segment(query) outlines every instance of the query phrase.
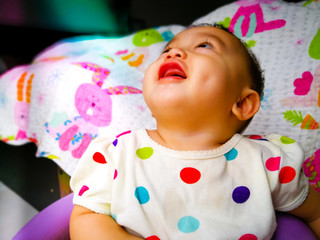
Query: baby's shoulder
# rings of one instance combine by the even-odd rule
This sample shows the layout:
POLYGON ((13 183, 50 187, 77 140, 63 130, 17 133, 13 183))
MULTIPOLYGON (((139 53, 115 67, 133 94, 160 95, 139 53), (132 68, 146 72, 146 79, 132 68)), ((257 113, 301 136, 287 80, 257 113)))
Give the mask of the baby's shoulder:
POLYGON ((268 151, 272 153, 277 155, 279 154, 283 155, 287 155, 294 159, 303 159, 304 155, 304 151, 301 145, 295 140, 289 137, 278 134, 270 134, 268 135, 252 135, 246 136, 243 138, 246 143, 252 145, 252 147, 256 148, 257 147, 262 149, 262 151, 268 151))

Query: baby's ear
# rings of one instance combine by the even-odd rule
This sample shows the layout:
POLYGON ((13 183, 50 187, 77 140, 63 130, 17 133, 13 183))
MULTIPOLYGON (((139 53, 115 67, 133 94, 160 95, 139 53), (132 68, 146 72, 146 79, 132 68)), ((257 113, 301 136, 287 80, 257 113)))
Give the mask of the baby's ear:
POLYGON ((243 121, 247 120, 253 117, 258 111, 260 107, 260 97, 258 93, 255 90, 251 89, 247 89, 243 91, 243 92, 240 99, 235 103, 234 104, 232 110, 233 114, 239 119, 237 120, 243 121))

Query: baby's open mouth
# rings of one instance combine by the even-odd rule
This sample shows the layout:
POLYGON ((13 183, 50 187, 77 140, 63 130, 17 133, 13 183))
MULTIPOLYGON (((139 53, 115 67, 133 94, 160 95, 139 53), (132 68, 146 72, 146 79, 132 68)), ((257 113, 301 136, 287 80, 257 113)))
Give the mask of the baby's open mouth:
POLYGON ((161 66, 159 70, 159 80, 165 78, 169 78, 180 79, 182 80, 187 78, 187 76, 182 68, 178 63, 174 62, 169 62, 171 63, 166 63, 161 66))

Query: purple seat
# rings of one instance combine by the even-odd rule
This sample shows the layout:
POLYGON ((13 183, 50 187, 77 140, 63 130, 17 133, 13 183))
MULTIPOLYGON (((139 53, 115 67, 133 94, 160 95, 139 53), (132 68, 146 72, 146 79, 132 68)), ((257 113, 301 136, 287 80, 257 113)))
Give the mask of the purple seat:
POLYGON ((13 240, 61 240, 69 240, 69 220, 73 207, 72 199, 74 194, 70 194, 66 196, 53 203, 33 217, 14 237, 13 240))
MULTIPOLYGON (((25 225, 16 235, 12 240, 35 240, 39 239, 44 240, 69 240, 69 220, 73 207, 72 200, 73 194, 71 194, 55 202, 40 212, 25 225)), ((316 240, 316 238, 307 225, 300 219, 289 214, 277 212, 276 214, 278 226, 272 240, 286 240, 284 239, 297 240, 305 239, 312 240, 316 240)))

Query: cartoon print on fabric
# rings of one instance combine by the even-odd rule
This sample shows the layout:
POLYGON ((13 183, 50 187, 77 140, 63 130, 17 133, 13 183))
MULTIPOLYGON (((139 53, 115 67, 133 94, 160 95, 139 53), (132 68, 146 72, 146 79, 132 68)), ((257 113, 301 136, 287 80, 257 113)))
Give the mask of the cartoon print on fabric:
POLYGON ((44 62, 49 63, 53 63, 58 61, 63 60, 67 58, 66 56, 50 56, 52 57, 48 57, 37 60, 33 62, 33 64, 41 62, 44 63, 44 62))
POLYGON ((37 154, 38 157, 43 157, 54 160, 57 159, 61 159, 61 158, 55 155, 45 151, 42 151, 38 153, 37 154))
POLYGON ((120 51, 119 51, 115 54, 118 55, 125 55, 121 57, 121 60, 126 61, 128 61, 128 65, 132 67, 137 67, 141 65, 144 59, 145 54, 140 54, 135 60, 131 61, 130 60, 134 57, 135 59, 135 53, 133 52, 131 53, 130 54, 128 49, 120 51))
POLYGON ((91 142, 94 139, 98 136, 98 131, 99 127, 106 127, 111 123, 112 117, 112 100, 110 95, 141 94, 141 90, 128 86, 119 86, 102 89, 102 85, 111 72, 107 69, 93 63, 81 62, 72 64, 93 72, 92 79, 92 83, 84 83, 79 86, 75 94, 75 106, 79 114, 78 116, 74 116, 71 120, 67 120, 58 126, 54 127, 48 123, 45 124, 47 132, 54 137, 59 143, 60 149, 64 151, 71 151, 72 156, 75 158, 80 158, 91 142))
POLYGON ((80 67, 88 70, 93 72, 92 79, 92 83, 94 83, 98 86, 101 87, 103 83, 106 79, 110 73, 111 72, 107 69, 93 63, 83 62, 79 62, 81 63, 71 63, 73 64, 80 67))
MULTIPOLYGON (((314 75, 307 71, 303 73, 301 78, 294 79, 293 85, 295 86, 294 92, 295 96, 289 97, 284 99, 280 101, 282 105, 286 106, 295 107, 307 107, 316 106, 320 107, 320 97, 319 93, 320 89, 320 64, 316 69, 314 75)), ((308 113, 304 118, 301 111, 291 110, 287 110, 289 111, 283 112, 284 119, 290 122, 295 126, 301 123, 300 129, 305 129, 312 130, 319 129, 319 123, 308 113)))
MULTIPOLYGON (((286 23, 286 21, 282 19, 275 20, 267 22, 265 22, 262 9, 260 4, 271 4, 274 0, 257 1, 253 1, 243 0, 236 3, 241 6, 237 11, 233 17, 230 22, 229 29, 232 32, 239 38, 245 37, 250 38, 254 33, 258 33, 283 27, 286 23)), ((226 19, 224 20, 228 22, 230 20, 226 19)))
POLYGON ((304 118, 300 110, 298 113, 296 110, 289 110, 285 112, 283 112, 284 118, 286 120, 290 122, 295 126, 299 124, 301 124, 300 127, 302 129, 310 130, 314 130, 319 129, 319 123, 309 114, 307 114, 304 118))
POLYGON ((149 46, 155 43, 164 41, 164 39, 160 33, 156 30, 152 28, 144 30, 138 32, 133 36, 132 43, 136 46, 140 47, 144 47, 149 46))
POLYGON ((113 63, 115 62, 114 58, 110 57, 106 55, 101 55, 101 57, 102 57, 109 60, 113 63))
POLYGON ((308 107, 318 105, 316 106, 320 107, 320 97, 319 93, 320 89, 320 64, 316 69, 313 76, 310 71, 304 71, 306 72, 302 73, 302 77, 294 80, 293 84, 295 88, 294 92, 295 96, 285 98, 280 101, 282 105, 286 106, 295 107, 308 107))
MULTIPOLYGON (((129 49, 120 50, 115 53, 115 55, 120 56, 121 56, 121 60, 126 61, 130 67, 137 67, 141 66, 146 58, 148 57, 149 53, 149 48, 146 48, 151 45, 159 42, 168 41, 172 39, 174 35, 171 31, 166 31, 161 34, 160 33, 160 32, 155 29, 151 28, 152 29, 148 29, 140 31, 134 34, 132 40, 132 44, 137 47, 136 48, 129 51, 129 49)), ((140 70, 143 72, 146 70, 143 66, 140 70)))
MULTIPOLYGON (((152 28, 144 30, 138 32, 133 35, 132 41, 133 45, 137 47, 146 47, 159 42, 163 42, 165 40, 164 39, 160 33, 156 30, 152 28)), ((119 51, 115 54, 118 55, 127 54, 121 57, 121 59, 125 61, 128 61, 128 65, 132 67, 137 67, 141 65, 143 61, 145 56, 144 52, 148 50, 148 49, 143 50, 141 49, 139 50, 135 49, 137 50, 130 53, 129 54, 128 50, 119 51), (136 52, 141 52, 138 57, 135 57, 136 52), (135 60, 131 61, 130 61, 134 56, 135 60)))
POLYGON ((319 0, 306 0, 304 4, 301 6, 305 7, 312 3, 312 2, 316 2, 319 0))
POLYGON ((34 75, 35 74, 31 74, 27 80, 26 79, 28 72, 24 72, 20 77, 17 83, 17 101, 14 108, 14 118, 15 122, 19 129, 17 134, 15 138, 15 140, 23 139, 27 139, 27 134, 26 132, 28 128, 29 118, 29 107, 31 99, 31 94, 32 82, 34 75))
POLYGON ((304 161, 303 167, 305 175, 309 178, 309 184, 315 188, 316 190, 320 192, 320 149, 318 149, 312 156, 304 161))
POLYGON ((264 92, 263 98, 261 100, 261 108, 264 109, 269 109, 271 108, 270 99, 271 95, 272 97, 273 90, 271 89, 265 89, 264 92))
POLYGON ((320 28, 319 28, 311 43, 309 47, 309 51, 308 52, 310 57, 316 59, 320 60, 320 28))

